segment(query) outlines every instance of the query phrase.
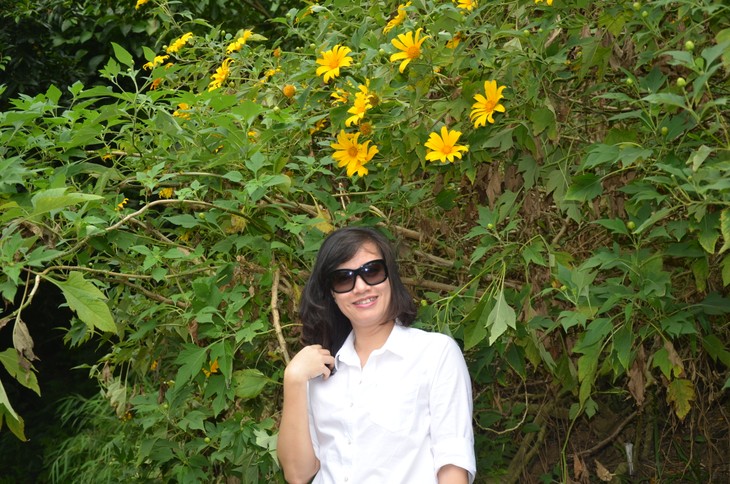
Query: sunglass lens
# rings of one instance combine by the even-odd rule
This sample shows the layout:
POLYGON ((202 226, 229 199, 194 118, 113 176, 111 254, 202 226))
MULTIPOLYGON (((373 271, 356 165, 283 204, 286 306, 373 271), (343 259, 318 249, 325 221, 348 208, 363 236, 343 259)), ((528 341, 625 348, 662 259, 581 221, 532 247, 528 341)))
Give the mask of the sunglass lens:
POLYGON ((387 278, 387 274, 385 266, 382 261, 375 261, 365 265, 361 268, 360 275, 368 285, 375 285, 383 282, 387 278))
POLYGON ((332 274, 332 278, 331 282, 333 290, 338 293, 347 292, 354 288, 354 281, 355 277, 354 271, 348 271, 342 270, 340 271, 336 271, 332 274))

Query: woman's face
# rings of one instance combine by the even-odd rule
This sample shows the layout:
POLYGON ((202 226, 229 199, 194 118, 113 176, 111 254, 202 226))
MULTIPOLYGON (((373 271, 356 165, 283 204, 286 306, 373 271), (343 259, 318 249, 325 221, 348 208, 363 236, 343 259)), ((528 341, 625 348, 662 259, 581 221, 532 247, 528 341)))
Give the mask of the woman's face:
MULTIPOLYGON (((391 298, 391 289, 389 277, 379 284, 371 286, 364 282, 362 278, 358 275, 355 280, 355 285, 352 291, 344 293, 332 293, 336 303, 343 314, 348 318, 355 329, 360 329, 378 326, 387 321, 391 298)), ((375 244, 371 242, 364 242, 352 258, 337 267, 337 269, 347 269, 354 270, 369 262, 383 258, 375 244)))

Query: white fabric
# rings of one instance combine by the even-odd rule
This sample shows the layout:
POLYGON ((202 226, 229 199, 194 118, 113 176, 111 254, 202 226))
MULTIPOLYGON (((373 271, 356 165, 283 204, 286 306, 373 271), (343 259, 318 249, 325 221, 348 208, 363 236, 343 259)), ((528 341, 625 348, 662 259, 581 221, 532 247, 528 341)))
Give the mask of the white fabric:
POLYGON ((314 450, 322 466, 312 483, 319 484, 408 484, 437 483, 437 471, 444 465, 451 464, 467 469, 472 483, 476 472, 472 423, 472 399, 470 377, 462 354, 456 343, 448 336, 405 327, 396 324, 385 345, 372 353, 363 369, 355 352, 352 332, 336 356, 336 373, 326 381, 319 377, 309 382, 309 421, 314 450))

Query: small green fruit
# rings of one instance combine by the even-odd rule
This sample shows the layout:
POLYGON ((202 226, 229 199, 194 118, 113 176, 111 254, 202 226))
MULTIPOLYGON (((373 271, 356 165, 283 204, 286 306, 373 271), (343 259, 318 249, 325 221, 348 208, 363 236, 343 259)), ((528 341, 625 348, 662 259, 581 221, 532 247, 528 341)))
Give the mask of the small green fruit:
POLYGON ((205 436, 204 441, 206 444, 211 442, 211 441, 210 437, 206 437, 205 436))
POLYGON ((661 129, 661 133, 664 137, 665 136, 668 134, 668 127, 664 126, 661 129))
POLYGON ((641 6, 641 3, 639 2, 635 2, 632 4, 632 8, 636 11, 640 10, 641 6))
POLYGON ((562 290, 563 292, 567 290, 567 286, 565 285, 561 285, 560 288, 561 292, 562 290))
POLYGON ((636 227, 636 226, 635 222, 631 221, 629 221, 626 223, 626 227, 630 230, 634 230, 636 227))
POLYGON ((644 18, 648 17, 649 13, 648 11, 644 10, 641 12, 641 16, 644 18))
POLYGON ((676 85, 681 88, 686 86, 686 80, 682 77, 678 77, 676 80, 676 85))
POLYGON ((423 299, 420 302, 421 306, 424 307, 428 305, 428 304, 427 300, 423 299))
POLYGON ((488 223, 486 227, 487 227, 488 230, 492 230, 494 227, 492 223, 488 223))
POLYGON ((625 84, 629 86, 633 85, 634 82, 632 78, 626 78, 625 80, 625 84))
POLYGON ((690 51, 694 50, 695 46, 693 42, 691 41, 686 41, 684 45, 685 50, 690 51))

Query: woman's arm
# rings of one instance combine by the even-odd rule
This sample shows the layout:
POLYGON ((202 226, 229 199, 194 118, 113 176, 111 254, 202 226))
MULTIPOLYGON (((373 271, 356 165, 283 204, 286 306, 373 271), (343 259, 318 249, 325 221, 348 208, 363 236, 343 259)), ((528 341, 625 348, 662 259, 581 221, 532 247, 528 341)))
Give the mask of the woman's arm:
POLYGON ((304 348, 294 357, 287 367, 284 374, 284 400, 281 420, 277 444, 277 454, 287 482, 294 484, 309 482, 319 469, 320 464, 314 452, 309 427, 307 388, 308 381, 320 375, 327 379, 331 373, 327 365, 334 365, 334 359, 327 350, 323 349, 320 345, 313 345, 304 348))
POLYGON ((468 484, 468 474, 466 470, 457 466, 449 464, 440 468, 437 475, 438 480, 438 484, 468 484))

